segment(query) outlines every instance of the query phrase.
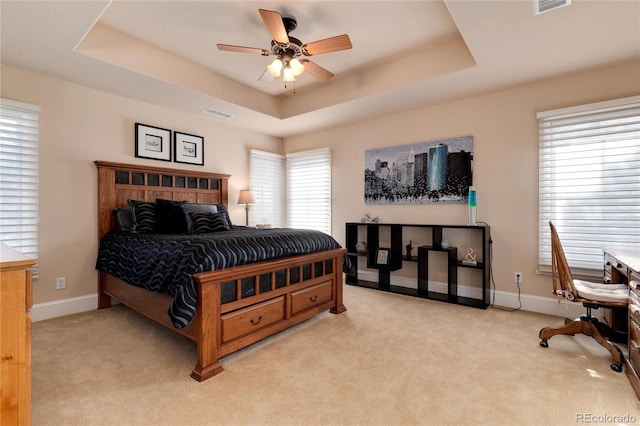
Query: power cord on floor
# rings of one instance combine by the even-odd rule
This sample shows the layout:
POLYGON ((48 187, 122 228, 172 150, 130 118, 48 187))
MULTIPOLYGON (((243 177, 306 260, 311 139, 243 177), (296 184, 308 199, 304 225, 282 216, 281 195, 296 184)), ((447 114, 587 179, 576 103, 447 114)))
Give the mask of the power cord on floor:
MULTIPOLYGON (((514 308, 508 308, 500 307, 495 305, 495 294, 496 290, 495 281, 493 273, 493 243, 492 239, 489 240, 490 262, 490 277, 491 285, 493 290, 492 295, 492 300, 490 304, 494 309, 500 310, 508 312, 514 312, 520 310, 522 307, 520 282, 517 282, 518 307, 514 308)), ((486 222, 476 222, 481 223, 489 226, 486 222)))

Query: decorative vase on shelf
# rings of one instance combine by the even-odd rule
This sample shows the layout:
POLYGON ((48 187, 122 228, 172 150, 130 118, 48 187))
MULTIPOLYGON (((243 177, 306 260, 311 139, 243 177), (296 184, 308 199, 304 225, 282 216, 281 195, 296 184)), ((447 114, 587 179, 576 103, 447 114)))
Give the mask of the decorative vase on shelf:
POLYGON ((355 247, 357 251, 357 252, 362 254, 367 252, 367 243, 363 241, 360 241, 356 243, 355 247))

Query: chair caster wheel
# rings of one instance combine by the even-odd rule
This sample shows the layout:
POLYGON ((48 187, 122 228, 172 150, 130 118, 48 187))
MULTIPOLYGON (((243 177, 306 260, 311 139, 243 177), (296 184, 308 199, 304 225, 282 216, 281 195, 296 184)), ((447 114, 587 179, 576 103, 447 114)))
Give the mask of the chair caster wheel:
POLYGON ((622 371, 622 364, 614 363, 612 365, 611 363, 611 368, 613 371, 620 372, 622 371))
MULTIPOLYGON (((539 344, 540 344, 541 347, 547 348, 549 346, 548 343, 547 339, 542 339, 539 344)), ((613 366, 612 367, 613 369, 613 366)))

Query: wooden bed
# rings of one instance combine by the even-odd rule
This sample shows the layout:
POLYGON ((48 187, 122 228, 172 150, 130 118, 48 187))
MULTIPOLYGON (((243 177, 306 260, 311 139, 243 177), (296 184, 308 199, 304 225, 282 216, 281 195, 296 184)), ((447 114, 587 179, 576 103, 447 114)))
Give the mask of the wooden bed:
MULTIPOLYGON (((196 316, 192 323, 183 329, 177 329, 171 323, 167 311, 172 299, 168 294, 158 293, 128 284, 103 271, 99 271, 98 294, 98 309, 110 307, 112 297, 145 316, 197 342, 197 363, 191 374, 194 379, 203 381, 223 371, 218 359, 327 310, 335 314, 347 311, 343 304, 342 262, 345 249, 334 249, 304 255, 201 273, 194 275, 198 293, 198 302, 196 316), (237 299, 228 303, 221 304, 221 285, 235 281, 237 299), (249 280, 254 284, 253 296, 241 296, 241 286, 249 280), (269 289, 265 292, 265 280, 269 289)), ((98 171, 98 214, 100 239, 117 226, 113 213, 114 209, 127 206, 127 199, 153 201, 158 198, 209 204, 228 203, 228 183, 229 175, 99 161, 95 161, 98 171)))

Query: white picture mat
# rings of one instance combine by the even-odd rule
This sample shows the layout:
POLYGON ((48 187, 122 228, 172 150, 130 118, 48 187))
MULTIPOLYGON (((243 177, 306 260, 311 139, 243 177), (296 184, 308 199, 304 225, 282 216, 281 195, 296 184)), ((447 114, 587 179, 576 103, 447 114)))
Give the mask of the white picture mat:
POLYGON ((175 162, 204 165, 204 138, 199 136, 176 132, 175 133, 175 162))
POLYGON ((171 161, 171 132, 170 130, 142 124, 136 122, 136 154, 135 152, 136 157, 154 159, 166 161, 171 161))

